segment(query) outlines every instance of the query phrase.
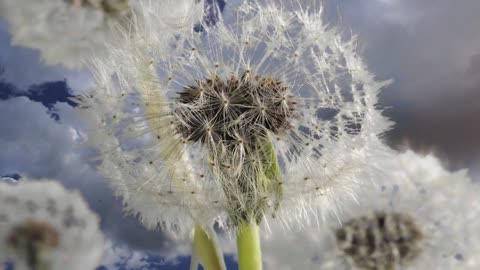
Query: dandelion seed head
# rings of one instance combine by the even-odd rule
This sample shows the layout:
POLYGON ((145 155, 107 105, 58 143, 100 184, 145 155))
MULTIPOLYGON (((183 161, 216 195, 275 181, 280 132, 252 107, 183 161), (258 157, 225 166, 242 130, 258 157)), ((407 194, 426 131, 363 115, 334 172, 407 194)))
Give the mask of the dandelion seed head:
POLYGON ((34 181, 22 179, 19 183, 12 184, 0 183, 0 201, 2 205, 0 212, 0 263, 9 260, 14 262, 16 269, 30 269, 40 263, 47 263, 53 269, 94 269, 99 263, 103 248, 103 238, 100 232, 98 217, 92 213, 78 192, 66 191, 58 182, 48 181, 34 181))
POLYGON ((61 64, 68 68, 78 68, 83 66, 87 60, 95 54, 102 55, 105 51, 104 42, 112 36, 111 26, 126 20, 133 10, 130 1, 124 0, 43 0, 36 1, 28 0, 4 0, 2 8, 6 10, 3 15, 9 23, 9 30, 12 36, 12 44, 39 50, 43 61, 47 64, 55 65, 61 64))
MULTIPOLYGON (((110 53, 106 44, 116 44, 120 46, 125 33, 133 37, 133 32, 138 31, 143 33, 150 31, 150 27, 165 28, 180 28, 199 20, 204 1, 186 0, 175 1, 169 0, 162 1, 128 0, 3 0, 2 5, 2 16, 9 22, 9 31, 12 36, 12 44, 39 50, 42 59, 46 64, 53 65, 60 64, 68 68, 77 69, 83 67, 94 58, 108 57, 110 53), (155 26, 143 24, 141 28, 136 23, 143 20, 144 16, 154 16, 155 26), (123 29, 121 34, 116 30, 123 29)), ((164 39, 153 34, 145 42, 155 39, 164 39)))
POLYGON ((335 231, 337 245, 341 252, 351 259, 356 266, 361 269, 394 269, 396 265, 407 265, 417 257, 422 251, 421 242, 423 237, 420 229, 413 219, 409 216, 405 214, 392 212, 388 213, 379 211, 371 213, 371 215, 359 217, 348 221, 340 228, 335 231))
POLYGON ((363 194, 358 194, 358 205, 339 213, 339 221, 330 225, 331 244, 322 264, 327 269, 439 269, 476 269, 480 263, 477 256, 480 243, 474 236, 479 228, 480 206, 477 194, 480 187, 469 178, 465 170, 450 172, 444 169, 438 159, 431 155, 423 156, 410 151, 403 153, 398 153, 396 157, 384 160, 385 172, 378 177, 386 177, 381 185, 371 189, 363 194))
POLYGON ((224 143, 253 144, 260 137, 264 137, 267 133, 280 134, 291 127, 290 121, 294 118, 294 98, 289 92, 288 87, 278 80, 256 76, 244 72, 241 79, 233 76, 228 80, 222 82, 220 78, 207 79, 203 82, 198 81, 196 85, 185 88, 183 92, 179 93, 176 116, 182 118, 180 122, 179 131, 186 140, 194 142, 200 141, 207 144, 211 137, 214 144, 224 143))
MULTIPOLYGON (((51 249, 57 248, 59 241, 59 235, 57 231, 48 224, 41 223, 35 222, 28 222, 26 223, 14 228, 13 229, 7 240, 9 247, 15 250, 20 253, 32 247, 32 246, 46 252, 51 249)), ((31 256, 27 258, 27 264, 33 267, 39 263, 35 261, 37 258, 31 256)))
POLYGON ((78 8, 91 8, 100 10, 107 14, 112 14, 123 13, 128 12, 129 8, 129 0, 66 0, 66 2, 78 8))
POLYGON ((254 1, 245 1, 234 13, 231 20, 221 20, 214 25, 205 23, 201 32, 189 31, 178 32, 172 40, 158 39, 162 35, 154 16, 145 16, 139 27, 150 31, 134 31, 121 48, 112 44, 111 58, 95 60, 93 68, 99 89, 80 100, 80 106, 93 126, 90 141, 100 148, 102 164, 100 169, 127 205, 128 211, 139 216, 149 228, 160 224, 177 224, 181 213, 202 212, 203 217, 217 217, 218 222, 235 226, 247 217, 259 221, 268 216, 289 223, 296 220, 300 223, 308 216, 313 214, 323 220, 331 218, 348 200, 355 200, 356 190, 377 171, 377 157, 389 154, 379 138, 391 125, 377 104, 377 93, 389 83, 376 80, 356 53, 354 41, 343 37, 335 27, 327 27, 321 16, 321 9, 297 6, 295 13, 273 3, 264 4, 254 1), (164 208, 151 209, 160 201, 158 194, 162 194, 161 205, 174 205, 171 216, 164 208), (164 52, 165 44, 172 50, 164 52))

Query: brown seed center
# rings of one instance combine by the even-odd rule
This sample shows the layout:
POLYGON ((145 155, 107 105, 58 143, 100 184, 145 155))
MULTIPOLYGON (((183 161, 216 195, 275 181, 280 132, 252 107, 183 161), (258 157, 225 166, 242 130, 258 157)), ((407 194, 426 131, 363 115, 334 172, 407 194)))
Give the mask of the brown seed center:
POLYGON ((336 231, 336 235, 337 245, 340 250, 347 258, 351 259, 356 266, 362 269, 373 270, 391 270, 400 265, 406 265, 416 258, 422 251, 421 245, 423 236, 419 228, 413 219, 408 215, 401 213, 390 213, 378 211, 368 216, 364 216, 350 220, 346 224, 336 231))
POLYGON ((226 81, 216 76, 202 81, 197 80, 195 84, 185 88, 179 94, 175 113, 179 120, 178 131, 188 141, 197 142, 219 141, 226 142, 243 142, 254 143, 259 135, 265 135, 267 131, 277 134, 281 133, 291 128, 291 121, 295 117, 294 98, 290 95, 288 86, 280 80, 269 77, 255 76, 246 71, 240 78, 233 76, 226 81))
POLYGON ((16 250, 21 254, 25 254, 27 261, 30 266, 34 266, 41 262, 38 261, 42 255, 50 250, 58 247, 59 243, 59 233, 50 225, 46 223, 33 221, 30 221, 14 227, 7 239, 7 245, 16 250))

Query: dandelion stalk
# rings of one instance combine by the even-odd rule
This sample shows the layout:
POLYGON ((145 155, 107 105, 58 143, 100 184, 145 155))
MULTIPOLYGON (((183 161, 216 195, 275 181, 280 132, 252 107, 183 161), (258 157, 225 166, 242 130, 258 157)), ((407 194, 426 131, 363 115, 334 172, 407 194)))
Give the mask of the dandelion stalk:
MULTIPOLYGON (((194 251, 196 255, 200 257, 201 262, 205 270, 225 270, 226 268, 222 253, 215 239, 214 231, 208 232, 201 226, 197 225, 194 232, 194 251)), ((192 269, 197 269, 195 264, 192 269)))
POLYGON ((260 246, 259 228, 255 221, 250 223, 242 223, 237 230, 237 242, 238 262, 240 270, 262 270, 261 244, 260 246))
POLYGON ((50 270, 49 264, 44 259, 42 255, 42 251, 40 245, 34 242, 28 244, 26 253, 27 263, 29 266, 31 270, 50 270))
MULTIPOLYGON (((254 270, 262 270, 262 261, 260 237, 258 224, 262 221, 259 217, 258 219, 244 220, 237 229, 237 247, 239 266, 239 270, 245 270, 249 269, 254 270)), ((280 168, 273 144, 267 139, 265 140, 258 140, 257 145, 259 144, 258 157, 261 162, 260 171, 257 176, 257 183, 259 186, 260 190, 267 190, 274 193, 276 197, 274 208, 274 212, 279 206, 282 195, 281 178, 281 173, 280 168)))

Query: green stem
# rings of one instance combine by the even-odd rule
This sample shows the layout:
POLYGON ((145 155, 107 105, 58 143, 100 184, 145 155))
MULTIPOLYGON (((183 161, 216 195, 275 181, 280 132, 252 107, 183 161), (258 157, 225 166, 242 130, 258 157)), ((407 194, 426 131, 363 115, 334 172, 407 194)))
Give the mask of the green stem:
POLYGON ((239 267, 239 270, 262 270, 262 261, 260 241, 259 234, 259 229, 258 225, 254 221, 249 223, 244 223, 240 224, 237 230, 237 251, 239 267))
POLYGON ((219 247, 215 237, 215 233, 213 231, 207 232, 202 226, 196 225, 194 233, 194 251, 196 255, 200 257, 201 262, 205 270, 225 270, 226 268, 222 253, 219 247))
POLYGON ((29 243, 28 242, 26 249, 26 256, 27 264, 31 270, 48 270, 50 269, 49 265, 44 259, 42 255, 42 250, 39 245, 39 244, 34 241, 33 241, 29 243))
POLYGON ((274 148, 272 142, 268 140, 258 142, 260 158, 264 161, 261 168, 263 173, 258 174, 259 181, 264 187, 269 192, 273 192, 275 195, 275 201, 273 207, 273 212, 272 214, 274 218, 280 205, 283 195, 281 171, 277 156, 274 148))

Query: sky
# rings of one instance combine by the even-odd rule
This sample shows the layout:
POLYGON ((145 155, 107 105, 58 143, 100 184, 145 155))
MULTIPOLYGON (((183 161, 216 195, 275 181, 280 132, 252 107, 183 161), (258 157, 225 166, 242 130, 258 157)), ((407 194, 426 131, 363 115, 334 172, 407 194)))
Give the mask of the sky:
MULTIPOLYGON (((447 168, 454 170, 467 167, 471 176, 477 180, 480 176, 480 126, 476 117, 480 117, 480 35, 476 27, 480 24, 480 0, 325 0, 327 19, 347 33, 355 33, 358 37, 360 51, 372 71, 382 79, 392 79, 394 83, 382 92, 380 101, 387 109, 385 113, 396 122, 395 128, 385 136, 392 147, 399 149, 409 147, 421 152, 432 152, 441 158, 447 168)), ((178 241, 160 231, 146 231, 135 218, 123 215, 121 202, 113 197, 104 179, 96 173, 88 160, 94 153, 80 145, 86 138, 81 132, 81 124, 72 110, 73 104, 67 99, 94 85, 86 70, 68 71, 59 66, 46 66, 41 63, 38 52, 25 48, 11 46, 6 22, 0 19, 0 147, 0 176, 60 179, 67 187, 80 189, 92 209, 100 215, 102 229, 107 239, 104 260, 100 269, 146 269, 189 269, 190 241, 178 241)), ((267 269, 274 269, 276 260, 281 261, 282 254, 268 257, 267 269)), ((236 269, 234 256, 227 255, 228 269, 236 269)), ((285 237, 285 246, 294 240, 298 249, 302 249, 302 242, 285 237)), ((233 8, 238 1, 227 2, 226 10, 233 8)), ((232 250, 230 241, 225 240, 226 250, 232 250)), ((308 248, 314 251, 315 245, 309 240, 308 248)), ((307 259, 316 261, 313 255, 307 259)))

